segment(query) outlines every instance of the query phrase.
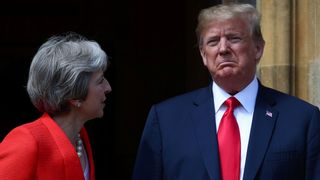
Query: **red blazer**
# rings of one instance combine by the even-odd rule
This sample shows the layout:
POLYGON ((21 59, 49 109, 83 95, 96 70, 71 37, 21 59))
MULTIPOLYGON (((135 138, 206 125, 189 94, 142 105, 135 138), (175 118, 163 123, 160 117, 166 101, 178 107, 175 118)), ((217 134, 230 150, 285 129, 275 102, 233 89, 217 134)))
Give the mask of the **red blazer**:
MULTIPOLYGON (((35 121, 27 124, 22 125, 12 130, 3 140, 0 145, 0 179, 3 180, 79 180, 84 180, 83 172, 80 161, 75 150, 75 149, 63 131, 48 114, 45 114, 35 121)), ((94 165, 90 143, 85 129, 81 129, 81 137, 83 140, 88 155, 90 170, 90 180, 94 180, 94 165)))

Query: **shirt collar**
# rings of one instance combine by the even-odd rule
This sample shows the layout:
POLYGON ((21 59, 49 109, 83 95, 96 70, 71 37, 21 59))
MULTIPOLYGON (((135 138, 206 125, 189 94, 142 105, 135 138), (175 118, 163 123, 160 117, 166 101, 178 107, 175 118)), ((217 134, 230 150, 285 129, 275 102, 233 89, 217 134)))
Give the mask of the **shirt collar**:
MULTIPOLYGON (((249 113, 252 113, 254 110, 255 103, 258 90, 258 82, 256 77, 255 77, 248 86, 241 91, 234 95, 238 100, 241 104, 244 109, 249 113)), ((214 82, 213 81, 212 88, 214 101, 215 111, 216 112, 220 109, 222 105, 231 95, 226 92, 221 88, 214 82)))

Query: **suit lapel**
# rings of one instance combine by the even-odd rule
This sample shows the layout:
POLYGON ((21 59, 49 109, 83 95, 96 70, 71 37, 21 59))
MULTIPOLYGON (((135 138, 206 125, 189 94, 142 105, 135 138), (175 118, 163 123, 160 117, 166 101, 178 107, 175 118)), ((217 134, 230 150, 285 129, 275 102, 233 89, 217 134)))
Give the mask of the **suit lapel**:
POLYGON ((259 89, 256 102, 252 125, 251 129, 246 161, 244 176, 244 180, 254 179, 263 161, 264 157, 269 145, 270 140, 272 136, 278 114, 278 112, 271 107, 276 103, 271 95, 271 94, 266 92, 266 88, 259 84, 259 89))
POLYGON ((211 180, 214 179, 216 180, 221 179, 220 174, 219 158, 218 151, 218 146, 217 141, 214 108, 213 98, 212 94, 211 85, 209 87, 203 90, 195 100, 194 103, 195 107, 191 114, 191 118, 194 125, 194 131, 200 148, 201 154, 211 180))

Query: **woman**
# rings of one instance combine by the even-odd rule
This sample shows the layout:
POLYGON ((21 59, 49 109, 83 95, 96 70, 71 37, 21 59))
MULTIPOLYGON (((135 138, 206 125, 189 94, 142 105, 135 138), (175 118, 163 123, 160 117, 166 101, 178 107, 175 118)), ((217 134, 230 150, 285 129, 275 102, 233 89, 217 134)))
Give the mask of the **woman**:
POLYGON ((74 33, 70 33, 63 36, 56 36, 52 37, 42 45, 34 57, 30 66, 27 90, 31 100, 34 105, 43 115, 36 120, 30 123, 22 125, 12 130, 4 139, 0 145, 0 180, 22 180, 20 179, 33 180, 42 179, 49 180, 94 180, 94 167, 92 154, 89 140, 84 125, 88 120, 102 117, 104 113, 103 109, 105 105, 106 94, 110 92, 111 88, 108 82, 104 77, 104 72, 107 67, 107 56, 105 53, 95 41, 89 41, 82 36, 74 33))

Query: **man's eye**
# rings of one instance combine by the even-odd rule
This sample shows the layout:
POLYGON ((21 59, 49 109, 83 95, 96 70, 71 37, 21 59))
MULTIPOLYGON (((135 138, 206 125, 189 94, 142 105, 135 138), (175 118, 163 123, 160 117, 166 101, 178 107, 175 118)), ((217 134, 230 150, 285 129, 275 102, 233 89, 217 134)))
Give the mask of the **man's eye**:
POLYGON ((236 43, 241 41, 243 39, 241 37, 233 36, 235 37, 230 37, 228 40, 232 43, 236 43))
POLYGON ((218 39, 212 39, 211 41, 210 39, 207 43, 208 46, 214 46, 218 45, 219 41, 218 39))

